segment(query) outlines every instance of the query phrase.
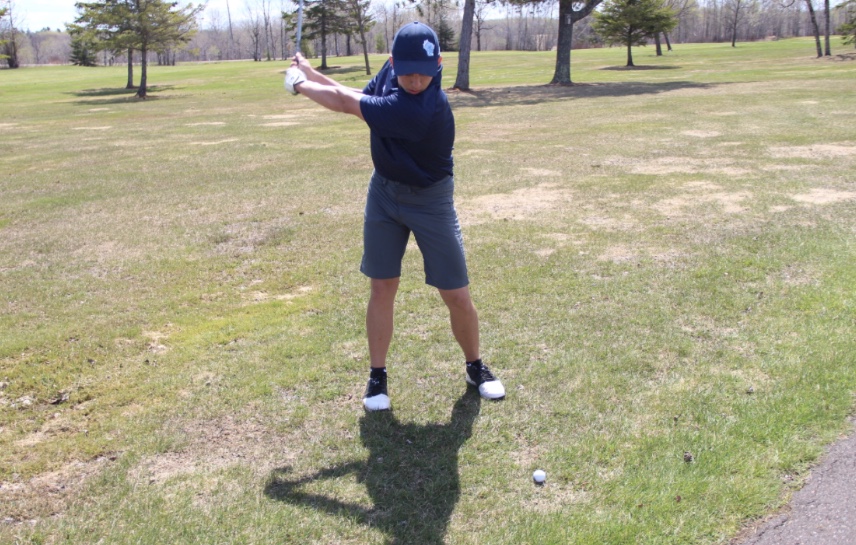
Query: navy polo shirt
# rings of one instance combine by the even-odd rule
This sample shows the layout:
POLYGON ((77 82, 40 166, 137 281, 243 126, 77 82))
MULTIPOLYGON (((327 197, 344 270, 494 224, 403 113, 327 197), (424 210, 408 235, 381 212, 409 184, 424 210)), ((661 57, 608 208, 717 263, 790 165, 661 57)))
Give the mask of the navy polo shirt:
POLYGON ((441 69, 436 75, 427 89, 417 96, 400 89, 393 69, 388 60, 380 71, 365 88, 360 102, 361 112, 370 129, 371 137, 371 154, 375 169, 381 176, 403 184, 425 187, 451 176, 453 172, 452 150, 454 145, 455 129, 454 118, 446 96, 441 87, 441 69))

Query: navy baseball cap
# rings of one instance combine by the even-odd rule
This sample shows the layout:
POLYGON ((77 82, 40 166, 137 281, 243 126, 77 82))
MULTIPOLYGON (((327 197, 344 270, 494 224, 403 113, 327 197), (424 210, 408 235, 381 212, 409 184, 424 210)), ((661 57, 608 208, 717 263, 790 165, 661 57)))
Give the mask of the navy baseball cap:
POLYGON ((438 38, 435 32, 428 26, 419 22, 412 22, 402 27, 394 37, 392 48, 393 67, 396 74, 402 75, 419 74, 429 76, 435 76, 440 68, 439 64, 440 50, 438 38))

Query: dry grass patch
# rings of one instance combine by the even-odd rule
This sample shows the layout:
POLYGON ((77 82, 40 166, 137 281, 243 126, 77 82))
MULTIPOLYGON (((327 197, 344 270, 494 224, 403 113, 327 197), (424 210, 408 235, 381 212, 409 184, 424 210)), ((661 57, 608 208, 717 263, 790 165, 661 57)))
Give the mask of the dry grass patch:
POLYGON ((456 205, 461 215, 463 225, 477 225, 492 220, 535 220, 544 212, 558 209, 570 205, 573 201, 573 192, 557 184, 551 183, 542 183, 536 186, 518 189, 508 193, 484 195, 466 199, 459 199, 456 205))
POLYGON ((74 461, 63 465, 60 469, 39 474, 25 480, 6 482, 0 482, 0 503, 3 507, 0 513, 0 524, 35 523, 43 519, 61 517, 73 502, 78 501, 81 493, 89 481, 105 470, 117 457, 113 454, 106 454, 89 461, 74 461))
POLYGON ((849 143, 838 143, 836 144, 815 144, 804 146, 773 146, 769 148, 771 156, 778 158, 824 159, 856 156, 856 146, 849 143))

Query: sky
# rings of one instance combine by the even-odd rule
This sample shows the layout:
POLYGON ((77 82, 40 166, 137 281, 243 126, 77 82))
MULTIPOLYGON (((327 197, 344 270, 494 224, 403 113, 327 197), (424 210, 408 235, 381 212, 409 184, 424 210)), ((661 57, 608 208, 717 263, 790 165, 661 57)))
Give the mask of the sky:
MULTIPOLYGON (((47 27, 53 30, 59 29, 64 31, 66 23, 72 23, 77 14, 75 4, 76 0, 13 0, 15 18, 23 29, 35 32, 47 27)), ((226 0, 208 0, 207 10, 218 10, 225 18, 226 10, 226 0)), ((245 10, 245 0, 229 0, 229 6, 233 16, 242 14, 245 10)), ((195 5, 199 4, 202 0, 180 0, 181 6, 191 2, 195 5)))

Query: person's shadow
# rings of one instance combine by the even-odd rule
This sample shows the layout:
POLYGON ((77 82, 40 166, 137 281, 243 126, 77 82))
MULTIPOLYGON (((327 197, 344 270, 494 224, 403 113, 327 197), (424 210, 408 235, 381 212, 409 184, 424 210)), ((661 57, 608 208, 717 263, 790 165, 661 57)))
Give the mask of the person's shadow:
POLYGON ((265 488, 265 494, 270 498, 316 509, 330 514, 344 517, 381 530, 390 537, 390 542, 397 545, 441 545, 460 492, 458 465, 458 451, 471 435, 473 424, 480 410, 480 396, 474 389, 468 388, 454 405, 450 422, 443 424, 401 424, 391 411, 366 413, 360 420, 361 440, 370 452, 367 460, 351 462, 319 470, 303 478, 289 479, 290 467, 274 469, 265 488), (374 507, 342 501, 332 496, 310 492, 306 489, 326 479, 337 479, 355 473, 359 481, 365 485, 374 507))

